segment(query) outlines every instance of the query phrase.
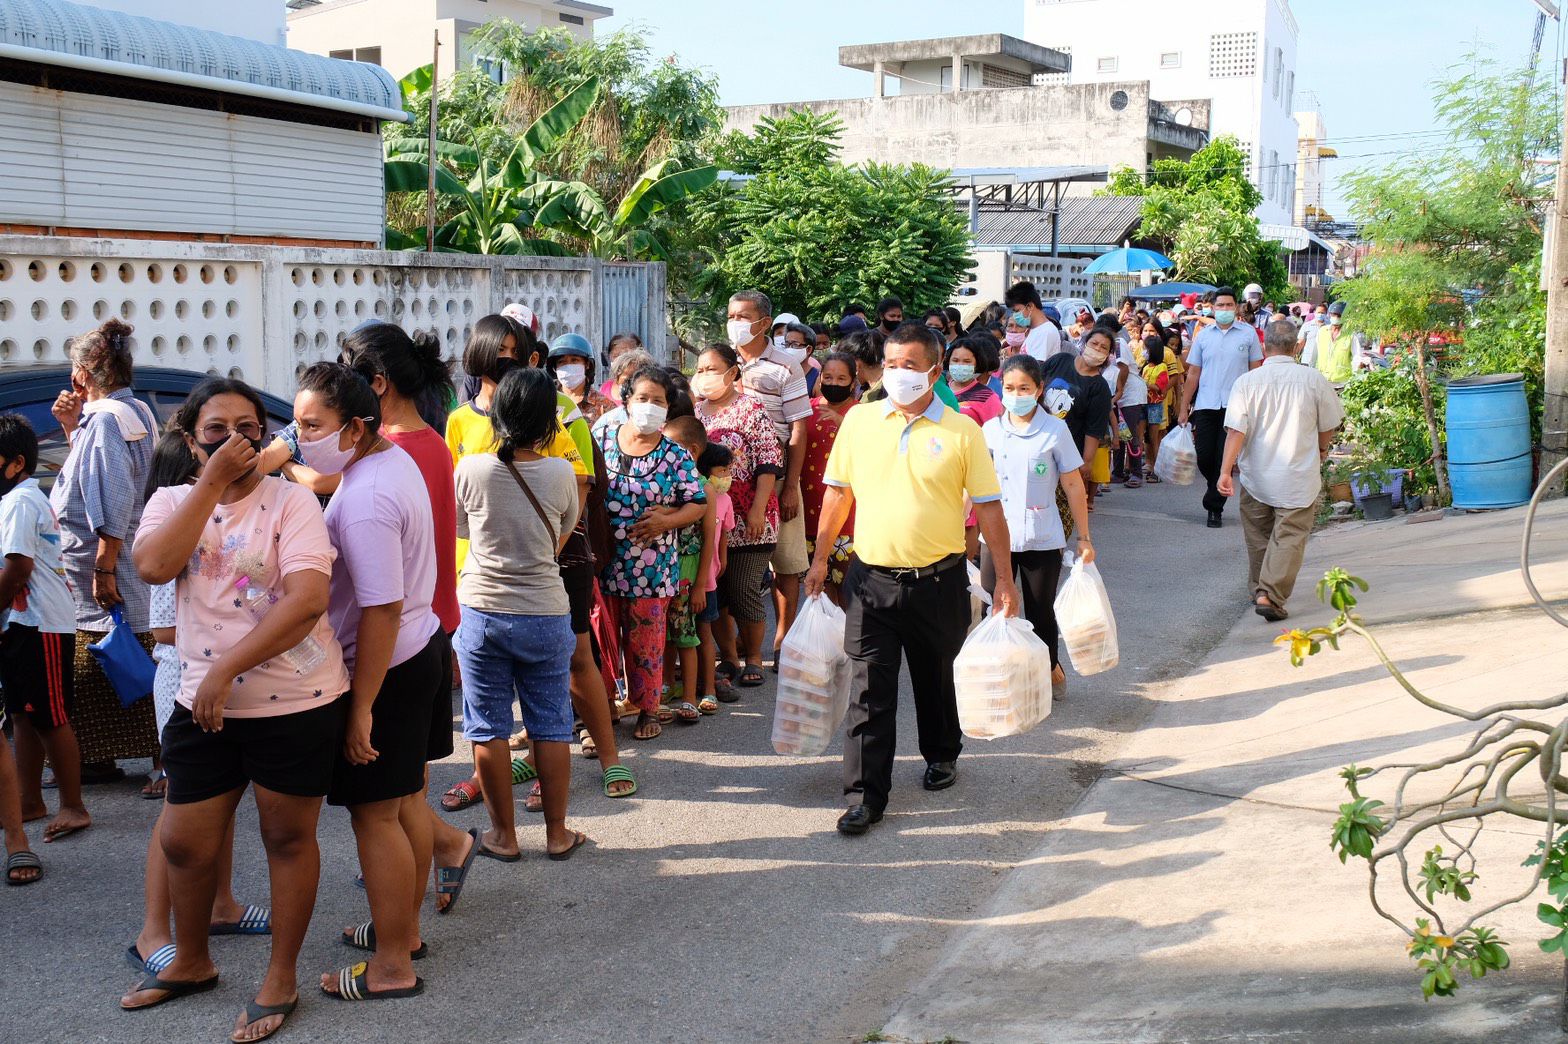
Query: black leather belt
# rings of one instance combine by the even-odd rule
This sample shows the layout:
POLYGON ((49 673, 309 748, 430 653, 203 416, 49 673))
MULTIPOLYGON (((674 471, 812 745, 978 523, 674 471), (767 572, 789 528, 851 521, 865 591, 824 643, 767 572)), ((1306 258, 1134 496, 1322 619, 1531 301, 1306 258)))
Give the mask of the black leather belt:
POLYGON ((866 564, 867 569, 905 582, 923 579, 960 565, 964 562, 966 556, 961 552, 949 556, 929 565, 920 567, 888 567, 866 564))

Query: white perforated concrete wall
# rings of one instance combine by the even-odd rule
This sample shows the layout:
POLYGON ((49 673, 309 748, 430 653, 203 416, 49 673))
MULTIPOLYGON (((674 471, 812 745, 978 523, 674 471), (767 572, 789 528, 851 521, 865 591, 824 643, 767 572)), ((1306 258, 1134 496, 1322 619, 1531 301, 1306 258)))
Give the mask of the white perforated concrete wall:
MULTIPOLYGON (((132 347, 138 362, 235 376, 289 398, 297 371, 312 362, 335 358, 346 334, 364 321, 379 319, 435 335, 446 357, 458 363, 474 321, 518 300, 540 314, 546 339, 570 330, 602 345, 606 322, 605 263, 589 258, 482 257, 150 241, 111 241, 64 237, 0 236, 0 369, 65 363, 65 342, 115 314, 133 325, 132 347)), ((663 265, 648 265, 645 339, 657 353, 665 344, 663 265)))

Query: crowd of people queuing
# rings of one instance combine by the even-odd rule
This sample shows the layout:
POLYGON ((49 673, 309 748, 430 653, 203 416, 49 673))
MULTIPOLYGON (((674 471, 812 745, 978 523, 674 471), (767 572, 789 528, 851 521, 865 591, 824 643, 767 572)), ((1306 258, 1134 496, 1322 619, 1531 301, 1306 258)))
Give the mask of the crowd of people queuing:
POLYGON ((119 760, 153 758, 145 796, 163 801, 147 847, 144 923, 125 956, 142 976, 119 1003, 139 1010, 213 987, 212 934, 270 935, 271 962, 231 1039, 257 1040, 277 1032, 298 1001, 295 966, 316 899, 321 802, 348 809, 372 917, 341 934, 367 958, 321 975, 320 991, 351 1002, 420 992, 421 911, 432 884, 438 913, 452 911, 476 857, 520 861, 513 787, 525 785, 524 808, 543 815, 548 858, 565 861, 589 841, 566 821, 573 746, 597 761, 605 798, 629 798, 639 784, 619 755, 616 721, 629 718, 633 741, 654 742, 669 725, 697 726, 760 684, 804 597, 820 594, 846 607, 855 692, 846 729, 844 834, 862 833, 881 818, 890 793, 899 650, 912 668, 927 790, 955 783, 959 746, 951 668, 970 614, 962 562, 975 562, 1001 613, 1023 613, 1050 648, 1056 696, 1067 694, 1052 605, 1067 548, 1092 562, 1091 514, 1099 497, 1150 482, 1163 433, 1191 420, 1215 526, 1231 486, 1220 473, 1229 387, 1260 358, 1261 310, 1227 290, 1152 313, 1128 298, 1116 309, 1063 316, 1022 281, 965 327, 952 307, 909 316, 895 297, 815 326, 778 314, 764 292, 740 291, 728 303, 725 340, 699 347, 687 371, 659 364, 633 334, 616 334, 600 350, 576 332, 541 341, 541 319, 521 304, 477 320, 462 352, 460 387, 434 338, 375 321, 352 331, 337 362, 312 365, 299 376, 291 425, 272 433, 260 395, 239 379, 204 379, 164 430, 134 394, 129 325, 113 320, 70 342, 71 384, 54 405, 71 450, 47 497, 38 486, 38 438, 19 415, 0 416, 1 677, 16 750, 0 742, 0 824, 6 832, 8 884, 32 884, 44 872, 21 823, 48 816, 42 786, 47 762, 59 801, 43 835, 51 843, 91 825, 81 786, 119 777, 119 760), (114 627, 130 631, 157 662, 153 698, 124 705, 90 649, 114 627), (269 905, 241 903, 232 886, 235 808, 252 788, 272 886, 269 905), (451 755, 454 681, 474 771, 438 799, 446 813, 483 803, 489 827, 462 832, 427 802, 428 763, 451 755))

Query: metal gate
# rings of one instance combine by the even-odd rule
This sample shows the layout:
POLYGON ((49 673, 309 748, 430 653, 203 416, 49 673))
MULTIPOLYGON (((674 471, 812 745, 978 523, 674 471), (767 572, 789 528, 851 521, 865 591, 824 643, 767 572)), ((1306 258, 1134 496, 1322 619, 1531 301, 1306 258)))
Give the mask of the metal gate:
POLYGON ((603 334, 606 342, 617 333, 635 332, 656 358, 664 355, 663 339, 650 336, 655 332, 649 329, 648 266, 643 264, 613 263, 605 262, 602 270, 603 334))

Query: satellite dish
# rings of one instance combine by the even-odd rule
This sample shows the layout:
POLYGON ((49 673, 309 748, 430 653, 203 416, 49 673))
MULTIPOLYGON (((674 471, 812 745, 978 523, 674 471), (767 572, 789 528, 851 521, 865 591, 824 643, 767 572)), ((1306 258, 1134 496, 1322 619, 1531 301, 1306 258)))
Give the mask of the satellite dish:
POLYGON ((1174 114, 1174 122, 1181 126, 1191 126, 1193 119, 1193 113, 1190 107, 1182 107, 1174 114))

